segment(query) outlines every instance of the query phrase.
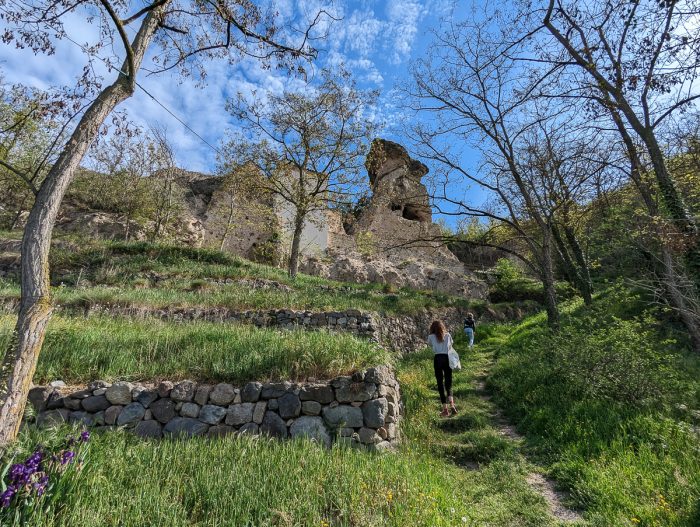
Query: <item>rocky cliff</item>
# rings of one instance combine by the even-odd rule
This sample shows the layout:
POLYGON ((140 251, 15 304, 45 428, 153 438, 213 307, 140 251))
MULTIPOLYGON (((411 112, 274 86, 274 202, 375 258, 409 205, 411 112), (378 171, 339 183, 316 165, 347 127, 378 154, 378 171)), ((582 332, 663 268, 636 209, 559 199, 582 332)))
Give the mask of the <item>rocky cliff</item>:
POLYGON ((444 244, 440 228, 433 222, 428 192, 421 179, 429 172, 425 165, 411 158, 403 145, 377 138, 372 144, 366 163, 372 195, 371 200, 354 222, 341 228, 336 226, 329 237, 328 258, 308 257, 303 266, 304 272, 342 281, 384 283, 421 289, 434 290, 474 298, 485 298, 487 286, 472 274, 444 244))

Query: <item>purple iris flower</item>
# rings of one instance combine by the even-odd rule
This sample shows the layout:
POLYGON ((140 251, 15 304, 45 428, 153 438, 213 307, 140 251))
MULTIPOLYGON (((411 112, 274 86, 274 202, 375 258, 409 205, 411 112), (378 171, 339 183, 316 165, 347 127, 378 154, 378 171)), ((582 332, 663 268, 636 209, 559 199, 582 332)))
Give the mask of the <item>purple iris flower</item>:
POLYGON ((9 507, 11 502, 13 498, 16 493, 16 489, 12 486, 9 486, 0 496, 0 505, 4 508, 9 507))
POLYGON ((75 452, 71 451, 66 451, 62 453, 61 458, 61 465, 64 465, 71 462, 75 456, 75 452))
POLYGON ((80 434, 80 440, 83 442, 88 442, 90 438, 90 433, 87 429, 80 434))

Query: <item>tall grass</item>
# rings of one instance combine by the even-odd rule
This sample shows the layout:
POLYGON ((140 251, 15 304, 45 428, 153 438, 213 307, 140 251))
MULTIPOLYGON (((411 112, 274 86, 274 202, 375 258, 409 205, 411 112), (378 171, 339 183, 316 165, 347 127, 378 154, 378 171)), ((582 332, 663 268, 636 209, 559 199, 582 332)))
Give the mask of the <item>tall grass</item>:
POLYGON ((644 304, 643 299, 623 287, 616 286, 600 294, 591 308, 576 302, 566 306, 559 335, 550 333, 541 317, 529 320, 515 328, 505 344, 498 347, 498 359, 491 381, 497 392, 498 400, 527 436, 534 453, 550 466, 553 474, 570 489, 576 502, 586 509, 593 525, 605 526, 634 525, 669 527, 692 527, 700 525, 700 436, 692 429, 700 424, 700 360, 686 350, 682 334, 676 332, 671 321, 644 304))
MULTIPOLYGON (((388 353, 376 345, 348 334, 336 334, 323 331, 282 331, 245 326, 203 322, 191 323, 170 323, 152 319, 142 320, 103 317, 77 318, 55 316, 50 324, 35 377, 36 384, 58 378, 68 382, 83 382, 95 379, 163 379, 193 378, 204 380, 239 381, 255 379, 302 379, 310 376, 329 377, 361 368, 391 362, 388 353)), ((9 342, 14 316, 0 316, 0 346, 6 346, 9 342)))

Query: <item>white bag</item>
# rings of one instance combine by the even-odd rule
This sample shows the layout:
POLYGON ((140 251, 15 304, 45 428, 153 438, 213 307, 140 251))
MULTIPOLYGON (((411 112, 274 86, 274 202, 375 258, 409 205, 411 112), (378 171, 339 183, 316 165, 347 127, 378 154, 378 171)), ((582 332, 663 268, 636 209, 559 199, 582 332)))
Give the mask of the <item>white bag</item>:
POLYGON ((448 351, 449 366, 453 370, 461 370, 461 362, 459 356, 454 348, 451 345, 448 351))

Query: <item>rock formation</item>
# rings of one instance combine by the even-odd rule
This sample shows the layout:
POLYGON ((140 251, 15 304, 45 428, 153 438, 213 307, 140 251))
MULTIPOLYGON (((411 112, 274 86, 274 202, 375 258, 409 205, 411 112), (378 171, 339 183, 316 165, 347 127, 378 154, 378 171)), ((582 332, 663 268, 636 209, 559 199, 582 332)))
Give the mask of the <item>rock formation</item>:
POLYGON ((412 159, 401 145, 382 139, 373 141, 366 163, 372 194, 371 200, 352 224, 343 226, 342 221, 329 219, 329 231, 328 258, 310 257, 304 262, 303 271, 329 278, 352 282, 388 283, 393 285, 432 290, 482 299, 486 293, 485 284, 474 277, 443 243, 441 229, 432 222, 432 215, 427 190, 421 180, 429 171, 424 164, 412 159))

